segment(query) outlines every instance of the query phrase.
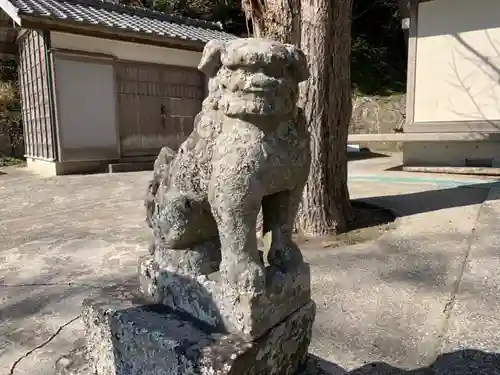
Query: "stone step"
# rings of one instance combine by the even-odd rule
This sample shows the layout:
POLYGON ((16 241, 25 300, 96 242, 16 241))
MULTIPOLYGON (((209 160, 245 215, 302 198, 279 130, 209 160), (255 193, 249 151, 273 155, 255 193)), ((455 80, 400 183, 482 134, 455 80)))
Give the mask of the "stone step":
POLYGON ((108 173, 118 173, 129 172, 144 171, 153 170, 154 161, 137 161, 135 162, 124 162, 112 163, 108 165, 108 173))
POLYGON ((126 163, 127 162, 145 162, 154 161, 158 155, 156 154, 152 155, 145 155, 127 156, 123 156, 120 158, 120 162, 126 163))

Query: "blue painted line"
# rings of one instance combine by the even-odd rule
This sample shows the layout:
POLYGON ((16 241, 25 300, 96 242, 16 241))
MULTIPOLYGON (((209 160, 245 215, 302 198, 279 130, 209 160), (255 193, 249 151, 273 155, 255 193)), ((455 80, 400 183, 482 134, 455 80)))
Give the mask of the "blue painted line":
POLYGON ((479 188, 496 189, 500 188, 500 181, 496 182, 490 182, 482 180, 455 180, 437 179, 421 177, 394 177, 374 175, 348 175, 348 181, 367 181, 396 184, 427 184, 451 187, 470 187, 479 188))

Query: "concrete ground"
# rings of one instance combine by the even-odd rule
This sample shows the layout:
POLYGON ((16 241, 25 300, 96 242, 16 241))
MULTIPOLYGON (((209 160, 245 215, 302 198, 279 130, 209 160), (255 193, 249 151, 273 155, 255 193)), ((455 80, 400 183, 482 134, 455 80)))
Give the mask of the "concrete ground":
MULTIPOLYGON (((452 374, 497 373, 474 370, 486 362, 499 364, 495 351, 500 351, 500 279, 496 276, 500 269, 500 188, 492 179, 416 174, 384 170, 398 164, 398 156, 350 162, 350 191, 353 198, 365 198, 399 212, 397 228, 373 242, 332 249, 304 249, 305 256, 312 266, 314 298, 318 306, 311 351, 328 362, 337 374, 350 370, 354 374, 417 374, 423 366, 434 363, 452 374), (476 349, 493 353, 471 352, 455 352, 460 349, 476 349), (463 358, 473 356, 468 363, 473 369, 464 369, 463 358), (436 357, 442 353, 453 353, 436 361, 436 357), (417 370, 405 372, 396 368, 417 370)), ((121 282, 134 277, 137 258, 145 252, 150 234, 144 223, 142 197, 151 172, 39 178, 19 169, 5 169, 0 177, 0 314, 0 375, 53 374, 54 359, 70 350, 74 340, 81 335, 82 326, 78 318, 81 300, 102 286, 121 282)))

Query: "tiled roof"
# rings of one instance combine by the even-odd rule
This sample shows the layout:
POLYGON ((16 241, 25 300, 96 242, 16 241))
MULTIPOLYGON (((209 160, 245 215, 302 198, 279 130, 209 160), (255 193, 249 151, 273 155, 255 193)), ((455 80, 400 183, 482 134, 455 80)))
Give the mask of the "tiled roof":
POLYGON ((228 40, 236 38, 234 35, 224 32, 221 26, 216 23, 169 15, 159 12, 133 7, 114 4, 98 0, 9 0, 13 7, 17 8, 18 15, 22 21, 23 16, 28 16, 40 18, 81 23, 83 25, 97 25, 141 33, 201 42, 207 42, 213 39, 228 40))

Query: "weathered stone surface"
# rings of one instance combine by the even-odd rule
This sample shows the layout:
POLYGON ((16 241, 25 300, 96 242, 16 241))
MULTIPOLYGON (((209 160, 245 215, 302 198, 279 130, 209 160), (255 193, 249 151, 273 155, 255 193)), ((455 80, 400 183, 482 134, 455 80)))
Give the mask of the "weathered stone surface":
POLYGON ((310 340, 316 305, 311 301, 292 314, 255 342, 248 342, 235 335, 214 333, 205 326, 184 319, 170 312, 162 305, 144 305, 130 299, 130 293, 121 292, 85 301, 82 315, 87 335, 86 355, 81 349, 75 350, 68 356, 58 362, 58 373, 63 374, 71 369, 71 374, 84 374, 77 371, 76 363, 85 368, 79 358, 86 358, 90 370, 86 374, 109 375, 161 375, 165 374, 200 375, 293 375, 305 361, 310 340))
POLYGON ((157 260, 150 257, 144 257, 141 261, 139 267, 139 278, 141 291, 150 301, 163 304, 177 311, 188 313, 193 317, 219 330, 236 334, 248 340, 253 340, 263 335, 270 329, 302 306, 308 303, 311 297, 310 282, 310 267, 305 262, 291 272, 283 273, 274 266, 265 267, 266 277, 266 288, 263 293, 255 294, 235 294, 233 289, 225 284, 218 273, 211 274, 207 276, 201 275, 195 278, 174 272, 167 267, 160 267, 157 260))

